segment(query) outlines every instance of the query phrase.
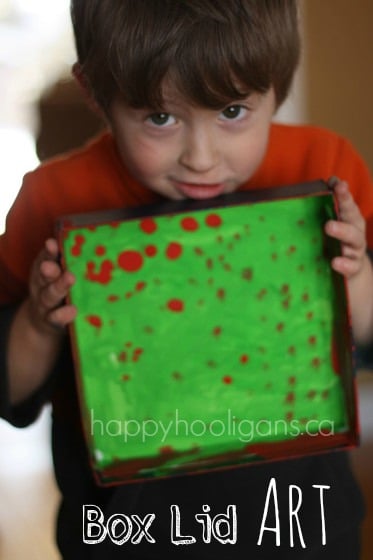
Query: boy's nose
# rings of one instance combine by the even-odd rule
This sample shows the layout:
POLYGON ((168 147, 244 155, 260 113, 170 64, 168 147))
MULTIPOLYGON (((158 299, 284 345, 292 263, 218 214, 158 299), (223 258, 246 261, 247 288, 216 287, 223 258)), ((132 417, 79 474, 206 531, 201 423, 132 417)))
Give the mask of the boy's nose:
POLYGON ((185 136, 180 157, 180 162, 183 166, 196 173, 206 173, 217 165, 218 161, 218 151, 216 142, 211 131, 199 129, 188 132, 185 136))

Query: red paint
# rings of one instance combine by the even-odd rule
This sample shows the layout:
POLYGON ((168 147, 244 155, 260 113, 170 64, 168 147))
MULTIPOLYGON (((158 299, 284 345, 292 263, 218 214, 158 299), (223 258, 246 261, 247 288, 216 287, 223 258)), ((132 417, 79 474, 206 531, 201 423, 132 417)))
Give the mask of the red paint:
POLYGON ((308 302, 310 298, 309 299, 309 295, 308 293, 304 293, 302 296, 302 301, 304 302, 308 302))
POLYGON ((115 295, 110 295, 107 297, 107 301, 111 302, 115 302, 119 300, 119 296, 115 295))
POLYGON ((218 326, 213 329, 213 335, 216 336, 220 336, 221 332, 222 332, 222 328, 219 326, 218 326))
POLYGON ((176 312, 180 312, 184 311, 184 303, 182 300, 178 299, 172 299, 168 301, 167 306, 170 311, 176 312))
POLYGON ((191 217, 186 217, 181 220, 181 227, 186 231, 191 232, 196 231, 199 227, 199 225, 195 218, 191 217))
POLYGON ((75 245, 71 247, 71 252, 72 256, 77 257, 81 255, 81 246, 79 245, 75 245))
POLYGON ((206 217, 205 222, 208 227, 215 228, 220 227, 222 224, 222 219, 219 215, 215 214, 210 214, 206 217))
POLYGON ((173 372, 172 375, 173 378, 178 381, 182 379, 182 374, 179 372, 173 372))
POLYGON ((289 385, 294 386, 296 383, 296 377, 294 376, 290 376, 288 380, 289 385))
POLYGON ((102 321, 100 317, 96 315, 88 315, 90 316, 86 316, 85 318, 90 325, 96 328, 101 328, 102 326, 102 321))
POLYGON ((127 357, 127 355, 125 351, 123 351, 119 354, 118 359, 119 361, 124 362, 126 361, 127 357))
POLYGON ((311 363, 312 367, 316 368, 320 367, 321 363, 321 359, 317 357, 316 357, 312 359, 311 363))
POLYGON ((104 246, 100 245, 95 248, 95 254, 98 256, 102 256, 106 254, 106 248, 104 246))
POLYGON ((308 399, 313 400, 316 396, 317 392, 314 390, 310 390, 309 392, 308 390, 307 397, 308 399))
POLYGON ((282 332, 283 331, 285 326, 284 323, 278 323, 276 327, 276 329, 278 332, 282 332))
POLYGON ((281 294, 285 295, 288 294, 290 287, 289 289, 289 285, 285 284, 281 287, 281 294))
POLYGON ((135 287, 135 290, 138 291, 142 291, 146 286, 146 282, 138 282, 135 287))
POLYGON ((162 455, 170 455, 174 454, 174 450, 172 446, 168 445, 169 446, 164 446, 159 449, 159 453, 162 455))
POLYGON ((175 260, 181 256, 183 250, 181 245, 179 243, 175 242, 171 242, 168 246, 166 250, 166 257, 171 260, 175 260))
POLYGON ((296 351, 296 350, 295 346, 290 346, 288 349, 288 353, 291 355, 295 355, 296 351))
POLYGON ((143 265, 143 258, 141 254, 137 251, 131 250, 126 250, 121 253, 118 258, 118 264, 120 268, 127 272, 135 272, 141 269, 143 265))
POLYGON ((249 356, 245 354, 240 357, 240 361, 243 365, 244 364, 248 363, 249 359, 249 356))
POLYGON ((122 377, 122 380, 126 382, 130 380, 131 379, 130 375, 126 374, 125 373, 122 377))
POLYGON ((285 402, 288 404, 293 404, 295 400, 295 394, 294 392, 290 392, 286 395, 285 402))
POLYGON ((157 229, 157 225, 155 221, 151 218, 144 218, 140 223, 140 229, 145 233, 149 235, 154 233, 157 229))
POLYGON ((317 341, 316 336, 310 336, 308 339, 308 343, 311 345, 315 345, 317 341))
POLYGON ((154 257, 157 253, 157 247, 153 245, 148 245, 147 247, 146 245, 145 252, 146 256, 150 257, 150 258, 154 257))
POLYGON ((112 273, 114 266, 112 262, 108 260, 104 260, 101 264, 98 272, 96 272, 96 263, 89 261, 87 264, 85 278, 90 281, 99 283, 105 285, 111 282, 112 278, 112 273))
POLYGON ((259 293, 258 293, 256 297, 258 298, 256 299, 262 300, 267 294, 267 290, 263 288, 264 289, 261 289, 259 293))
POLYGON ((226 293, 224 289, 222 288, 221 288, 217 290, 216 295, 219 298, 217 299, 223 300, 225 299, 226 293))
POLYGON ((224 376, 222 380, 224 382, 222 383, 228 384, 232 384, 233 380, 231 376, 227 375, 228 376, 224 376))

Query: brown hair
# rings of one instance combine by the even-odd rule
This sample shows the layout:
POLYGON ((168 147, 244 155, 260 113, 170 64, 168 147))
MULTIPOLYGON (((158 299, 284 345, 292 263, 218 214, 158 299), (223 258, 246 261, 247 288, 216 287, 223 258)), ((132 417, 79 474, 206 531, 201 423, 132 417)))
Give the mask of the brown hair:
POLYGON ((198 105, 219 109, 233 100, 242 99, 252 92, 266 92, 273 85, 278 106, 283 102, 288 93, 299 56, 299 40, 297 14, 297 0, 72 0, 71 9, 78 59, 87 82, 98 103, 107 111, 114 96, 119 93, 130 106, 162 109, 162 86, 167 76, 186 99, 198 105))

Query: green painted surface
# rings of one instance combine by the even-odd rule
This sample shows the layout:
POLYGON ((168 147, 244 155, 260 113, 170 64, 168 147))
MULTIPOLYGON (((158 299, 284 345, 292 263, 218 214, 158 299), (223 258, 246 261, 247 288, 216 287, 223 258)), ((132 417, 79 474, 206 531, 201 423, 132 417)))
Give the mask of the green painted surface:
MULTIPOLYGON (((332 350, 333 309, 336 304, 329 261, 324 255, 323 223, 333 212, 332 196, 319 196, 178 214, 68 230, 64 235, 64 256, 67 268, 77 276, 71 296, 79 311, 74 327, 87 432, 97 469, 103 469, 118 460, 156 457, 163 453, 198 450, 194 457, 206 457, 244 448, 247 444, 290 439, 305 431, 314 432, 332 427, 335 432, 344 432, 347 423, 343 390, 340 378, 333 369, 332 350)), ((170 456, 169 465, 187 460, 170 456)))

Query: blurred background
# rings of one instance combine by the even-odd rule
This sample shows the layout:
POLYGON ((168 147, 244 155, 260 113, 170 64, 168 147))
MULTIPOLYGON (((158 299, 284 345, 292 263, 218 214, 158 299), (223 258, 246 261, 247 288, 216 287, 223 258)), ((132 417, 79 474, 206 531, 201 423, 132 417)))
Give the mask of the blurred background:
MULTIPOLYGON (((4 230, 6 213, 18 191, 24 173, 38 165, 41 160, 79 145, 104 125, 85 105, 78 89, 70 78, 70 69, 75 59, 69 16, 69 0, 0 0, 0 231, 4 230)), ((296 123, 305 122, 330 128, 350 139, 373 171, 372 131, 373 127, 373 74, 371 70, 373 55, 373 4, 371 0, 301 0, 301 20, 304 49, 302 61, 289 99, 276 116, 277 120, 296 123)), ((0 560, 55 560, 59 557, 54 546, 54 520, 59 497, 54 481, 49 448, 50 411, 47 406, 36 424, 26 429, 16 430, 0 420, 0 442, 2 449, 0 460, 0 560)), ((366 497, 367 514, 364 530, 364 545, 363 560, 371 560, 373 551, 373 375, 370 371, 360 371, 358 378, 362 440, 360 448, 352 452, 354 467, 366 497)))

